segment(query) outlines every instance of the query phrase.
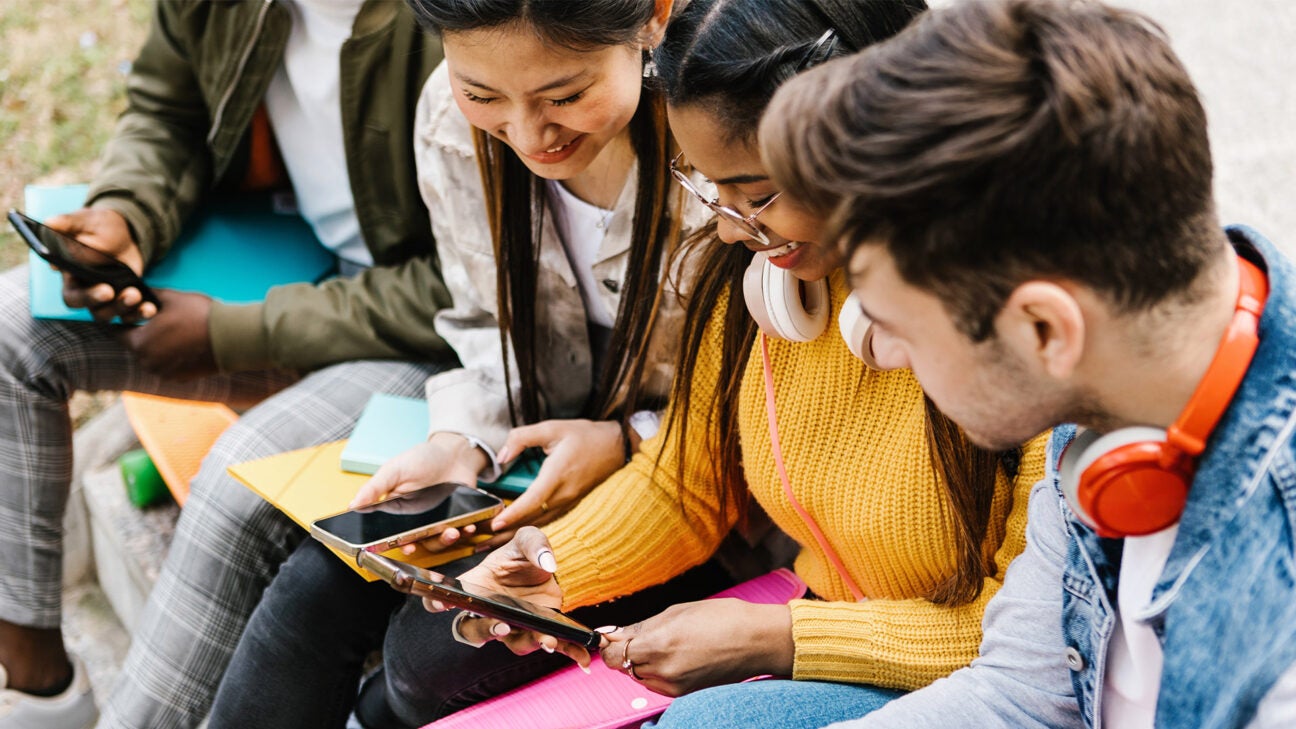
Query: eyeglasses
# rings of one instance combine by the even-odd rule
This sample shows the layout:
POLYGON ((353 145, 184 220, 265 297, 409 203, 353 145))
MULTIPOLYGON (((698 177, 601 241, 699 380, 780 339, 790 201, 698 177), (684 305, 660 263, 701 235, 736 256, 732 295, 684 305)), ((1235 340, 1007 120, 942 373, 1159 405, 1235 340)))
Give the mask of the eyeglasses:
POLYGON ((671 174, 678 183, 709 209, 763 246, 773 245, 762 228, 756 224, 756 219, 780 197, 782 192, 778 192, 749 215, 745 216, 733 208, 719 204, 718 198, 709 199, 695 186, 690 178, 678 166, 684 154, 680 153, 671 160, 669 167, 671 174))

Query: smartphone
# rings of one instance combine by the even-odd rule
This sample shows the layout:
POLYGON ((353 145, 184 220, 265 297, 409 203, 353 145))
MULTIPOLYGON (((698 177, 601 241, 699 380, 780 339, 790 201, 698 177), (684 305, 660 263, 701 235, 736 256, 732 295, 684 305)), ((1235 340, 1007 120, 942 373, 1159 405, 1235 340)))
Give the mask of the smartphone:
POLYGON ((599 647, 601 640, 600 634, 556 610, 531 603, 525 600, 487 591, 441 574, 370 552, 358 552, 356 564, 377 574, 399 592, 437 599, 446 604, 501 621, 515 627, 530 630, 583 646, 592 651, 599 647))
POLYGON ((51 228, 16 210, 10 209, 7 215, 9 221, 19 235, 36 254, 55 267, 88 284, 107 283, 117 292, 133 287, 139 291, 144 301, 150 302, 160 309, 161 303, 155 292, 130 268, 119 260, 51 228))
POLYGON ((516 498, 525 492, 538 475, 545 458, 543 450, 535 448, 526 450, 515 459, 503 465, 503 474, 495 482, 479 484, 482 488, 510 499, 516 498))
POLYGON ((328 545, 353 555, 363 551, 385 551, 434 536, 451 527, 459 527, 488 519, 503 510, 503 501, 496 496, 464 484, 450 482, 435 485, 389 498, 383 501, 319 519, 311 524, 310 532, 315 538, 328 545))

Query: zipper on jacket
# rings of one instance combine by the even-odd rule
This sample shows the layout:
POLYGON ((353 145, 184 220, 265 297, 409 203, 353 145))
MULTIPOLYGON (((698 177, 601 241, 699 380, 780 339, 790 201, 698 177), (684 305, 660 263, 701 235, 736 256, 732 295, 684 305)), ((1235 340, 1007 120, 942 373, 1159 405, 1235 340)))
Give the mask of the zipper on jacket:
POLYGON ((248 62, 262 31, 270 7, 276 0, 264 0, 258 14, 251 37, 239 61, 234 78, 223 95, 214 115, 212 125, 207 138, 207 144, 212 145, 219 129, 227 106, 246 68, 248 62))

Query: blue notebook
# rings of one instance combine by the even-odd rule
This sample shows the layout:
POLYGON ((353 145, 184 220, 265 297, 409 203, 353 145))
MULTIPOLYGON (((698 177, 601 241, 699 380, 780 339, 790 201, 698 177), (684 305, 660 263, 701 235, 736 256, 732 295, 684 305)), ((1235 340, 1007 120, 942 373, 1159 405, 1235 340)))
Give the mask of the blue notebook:
MULTIPOLYGON (((372 475, 387 460, 425 440, 430 423, 427 400, 375 393, 371 397, 355 426, 341 454, 341 470, 351 472, 372 475)), ((506 497, 514 497, 526 490, 536 476, 543 461, 543 455, 529 451, 516 461, 500 479, 491 483, 479 483, 480 487, 497 492, 506 497)))
MULTIPOLYGON (((319 282, 336 270, 336 258, 320 244, 309 225, 296 213, 278 213, 268 195, 215 201, 205 206, 189 220, 166 257, 144 272, 144 280, 153 287, 200 292, 227 304, 253 303, 263 300, 267 291, 277 285, 301 282, 319 282)), ((88 310, 67 308, 62 299, 62 278, 33 252, 29 252, 31 314, 38 318, 91 321, 88 310)), ((25 187, 25 213, 38 220, 81 208, 89 186, 80 185, 25 187)))

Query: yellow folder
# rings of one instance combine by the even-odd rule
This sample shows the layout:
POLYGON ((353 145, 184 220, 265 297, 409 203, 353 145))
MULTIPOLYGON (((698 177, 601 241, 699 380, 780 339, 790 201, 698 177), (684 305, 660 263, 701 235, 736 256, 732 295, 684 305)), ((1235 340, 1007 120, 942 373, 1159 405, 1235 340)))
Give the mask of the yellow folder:
MULTIPOLYGON (((344 440, 311 448, 287 452, 266 458, 234 465, 228 468, 229 473, 306 529, 314 521, 346 510, 351 499, 370 476, 341 471, 339 466, 342 451, 346 444, 344 440)), ((424 567, 433 567, 473 554, 475 543, 485 540, 489 535, 478 535, 467 544, 444 551, 430 552, 420 546, 413 555, 405 555, 399 548, 383 553, 394 559, 424 567)), ((379 580, 378 576, 357 566, 353 558, 337 550, 332 550, 335 554, 369 581, 379 580)))

